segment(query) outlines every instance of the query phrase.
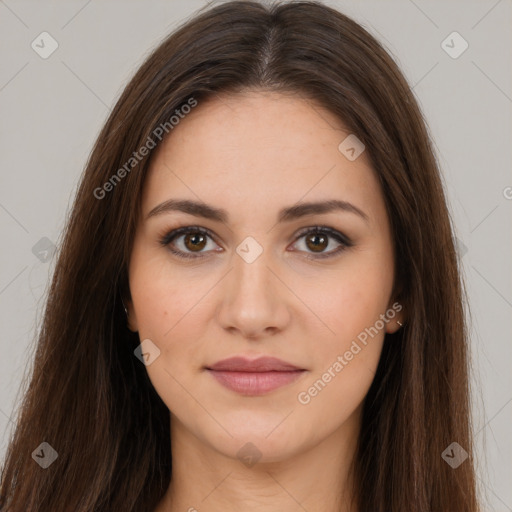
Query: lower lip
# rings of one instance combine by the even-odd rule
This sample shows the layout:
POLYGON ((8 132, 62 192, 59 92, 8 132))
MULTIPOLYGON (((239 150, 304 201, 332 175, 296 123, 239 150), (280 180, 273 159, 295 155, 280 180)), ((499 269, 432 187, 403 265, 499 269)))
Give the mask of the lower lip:
POLYGON ((292 382, 299 378, 304 372, 304 370, 290 371, 250 372, 220 371, 208 370, 211 375, 225 387, 240 394, 251 396, 263 395, 292 382))

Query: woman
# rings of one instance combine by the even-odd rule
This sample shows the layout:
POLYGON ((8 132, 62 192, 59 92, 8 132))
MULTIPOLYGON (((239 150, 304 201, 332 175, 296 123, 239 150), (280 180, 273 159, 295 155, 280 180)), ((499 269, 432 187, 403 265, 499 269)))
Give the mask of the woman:
POLYGON ((355 21, 317 2, 296 2, 269 7, 253 2, 228 2, 199 14, 168 37, 147 59, 123 92, 99 136, 84 173, 64 236, 48 300, 33 372, 2 473, 1 510, 30 511, 325 510, 349 512, 477 511, 469 412, 467 338, 454 239, 440 175, 423 118, 403 75, 381 45, 355 21))

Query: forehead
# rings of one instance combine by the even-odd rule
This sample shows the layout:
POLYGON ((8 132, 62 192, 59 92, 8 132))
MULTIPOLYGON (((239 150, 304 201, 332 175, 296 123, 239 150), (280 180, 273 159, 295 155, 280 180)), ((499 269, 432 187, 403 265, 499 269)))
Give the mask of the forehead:
POLYGON ((375 175, 364 152, 354 161, 348 160, 337 147, 350 133, 336 116, 311 100, 294 95, 263 91, 216 96, 200 104, 177 124, 156 150, 146 181, 142 210, 146 212, 158 202, 167 200, 169 196, 205 200, 216 196, 220 207, 228 208, 229 203, 244 207, 249 211, 260 210, 266 206, 274 210, 276 205, 291 204, 303 200, 310 201, 337 198, 362 203, 379 202, 381 194, 375 175))

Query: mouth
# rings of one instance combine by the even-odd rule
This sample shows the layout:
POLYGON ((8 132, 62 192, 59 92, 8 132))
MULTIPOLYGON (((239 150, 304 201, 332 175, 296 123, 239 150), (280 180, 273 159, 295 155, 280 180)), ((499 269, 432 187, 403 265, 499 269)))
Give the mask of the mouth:
POLYGON ((221 385, 239 394, 247 396, 256 396, 265 394, 282 387, 300 378, 307 370, 273 357, 262 357, 252 361, 242 357, 232 357, 234 358, 225 359, 205 368, 221 385))

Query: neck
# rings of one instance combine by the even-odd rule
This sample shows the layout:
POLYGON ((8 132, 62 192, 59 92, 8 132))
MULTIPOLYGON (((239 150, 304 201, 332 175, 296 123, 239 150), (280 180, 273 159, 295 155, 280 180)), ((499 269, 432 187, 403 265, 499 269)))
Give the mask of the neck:
POLYGON ((355 453, 360 415, 354 414, 342 427, 316 445, 303 449, 284 460, 257 463, 249 467, 237 459, 221 453, 200 440, 181 424, 176 417, 171 416, 172 479, 167 492, 155 512, 235 511, 288 512, 304 509, 310 512, 358 512, 351 504, 352 475, 350 468, 355 453))

